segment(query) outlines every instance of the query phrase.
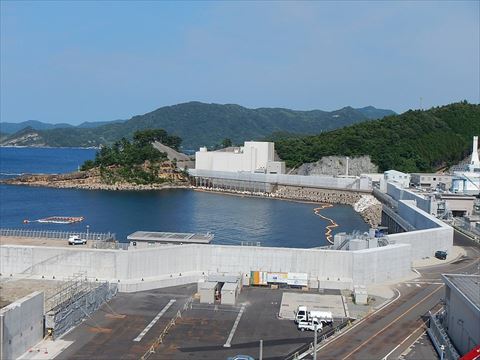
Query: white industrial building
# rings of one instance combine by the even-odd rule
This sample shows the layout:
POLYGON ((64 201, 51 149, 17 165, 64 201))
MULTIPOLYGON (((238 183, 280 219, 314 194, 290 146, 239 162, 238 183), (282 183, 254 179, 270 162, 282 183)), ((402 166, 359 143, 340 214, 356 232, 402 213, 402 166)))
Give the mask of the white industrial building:
POLYGON ((215 151, 208 151, 206 147, 202 147, 195 155, 195 169, 200 170, 229 172, 241 172, 275 174, 285 174, 285 163, 280 161, 275 161, 274 142, 260 142, 250 141, 244 143, 243 147, 231 147, 215 151))
POLYGON ((476 346, 480 345, 480 275, 448 274, 442 275, 446 286, 445 301, 445 322, 443 325, 457 350, 462 355, 466 354, 476 346))
POLYGON ((452 176, 448 174, 423 173, 422 173, 411 173, 411 184, 417 187, 436 190, 435 189, 439 188, 443 190, 449 190, 452 185, 452 176))
POLYGON ((384 177, 380 179, 380 190, 385 193, 387 192, 387 183, 390 182, 394 182, 398 184, 403 188, 409 188, 410 182, 410 174, 409 174, 394 170, 389 170, 384 172, 383 176, 384 177))
POLYGON ((471 161, 467 167, 466 171, 458 171, 454 172, 454 176, 452 182, 452 191, 456 193, 462 193, 468 195, 476 195, 480 194, 480 162, 478 152, 478 136, 473 136, 473 143, 471 161))

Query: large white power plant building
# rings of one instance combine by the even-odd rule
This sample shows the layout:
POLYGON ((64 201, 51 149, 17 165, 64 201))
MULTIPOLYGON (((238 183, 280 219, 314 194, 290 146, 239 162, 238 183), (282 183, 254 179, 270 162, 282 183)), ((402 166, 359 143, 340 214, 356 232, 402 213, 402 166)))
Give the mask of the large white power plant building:
POLYGON ((242 172, 272 174, 285 174, 285 163, 280 161, 275 161, 274 142, 262 142, 248 141, 241 147, 230 147, 214 151, 208 151, 206 147, 202 147, 195 155, 195 170, 202 170, 228 172, 242 172))

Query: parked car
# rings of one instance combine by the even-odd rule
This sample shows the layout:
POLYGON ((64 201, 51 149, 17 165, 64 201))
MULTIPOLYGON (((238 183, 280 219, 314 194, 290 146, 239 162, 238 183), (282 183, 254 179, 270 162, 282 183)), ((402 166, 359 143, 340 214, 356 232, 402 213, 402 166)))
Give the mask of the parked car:
POLYGON ((447 257, 447 253, 446 251, 442 251, 440 250, 435 252, 435 257, 441 260, 445 260, 447 257))
POLYGON ((88 240, 80 238, 80 236, 76 235, 70 235, 68 239, 68 244, 71 245, 84 245, 88 242, 86 241, 88 240))

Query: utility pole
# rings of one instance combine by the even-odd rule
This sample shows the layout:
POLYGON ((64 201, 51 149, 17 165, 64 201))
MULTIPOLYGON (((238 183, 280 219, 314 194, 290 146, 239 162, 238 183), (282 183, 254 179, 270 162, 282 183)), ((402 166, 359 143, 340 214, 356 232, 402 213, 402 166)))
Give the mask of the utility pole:
POLYGON ((263 340, 260 340, 259 358, 259 360, 263 360, 263 340))
POLYGON ((313 360, 317 360, 317 326, 318 326, 316 322, 314 325, 314 339, 313 356, 313 360))

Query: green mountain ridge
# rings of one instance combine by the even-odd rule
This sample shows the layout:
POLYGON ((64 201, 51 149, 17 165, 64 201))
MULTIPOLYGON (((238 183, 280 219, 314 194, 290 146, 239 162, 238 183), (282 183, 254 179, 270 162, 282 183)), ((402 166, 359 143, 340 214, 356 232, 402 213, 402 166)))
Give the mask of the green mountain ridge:
POLYGON ((6 122, 0 122, 0 132, 4 134, 13 134, 26 128, 30 128, 34 130, 49 130, 54 129, 77 128, 93 128, 108 124, 127 121, 125 120, 118 120, 106 121, 90 122, 86 121, 76 126, 66 123, 57 123, 53 124, 40 121, 36 120, 29 120, 18 123, 6 122))
POLYGON ((391 169, 407 172, 418 172, 433 171, 439 168, 457 163, 470 153, 471 149, 472 137, 480 133, 480 104, 469 104, 465 101, 426 110, 411 110, 399 115, 387 116, 381 120, 364 122, 314 136, 307 136, 290 138, 286 137, 277 139, 275 146, 280 157, 287 162, 287 166, 295 167, 304 163, 315 162, 324 156, 334 155, 353 156, 369 155, 374 163, 383 171, 391 169))
POLYGON ((315 134, 375 118, 379 118, 395 112, 389 110, 377 109, 370 107, 359 109, 348 107, 330 112, 318 110, 302 111, 279 108, 266 108, 250 109, 234 104, 207 104, 199 102, 186 103, 163 107, 142 115, 137 115, 126 121, 110 123, 93 128, 70 127, 66 129, 59 128, 48 130, 29 130, 36 134, 34 143, 22 133, 22 141, 17 141, 19 137, 17 133, 10 136, 2 141, 0 145, 13 145, 32 146, 41 144, 45 146, 87 147, 103 145, 109 145, 122 138, 131 139, 135 131, 149 129, 163 129, 183 139, 183 149, 195 149, 201 146, 212 146, 219 143, 225 138, 229 138, 235 143, 241 143, 246 140, 261 139, 275 132, 282 132, 304 134, 315 134))

